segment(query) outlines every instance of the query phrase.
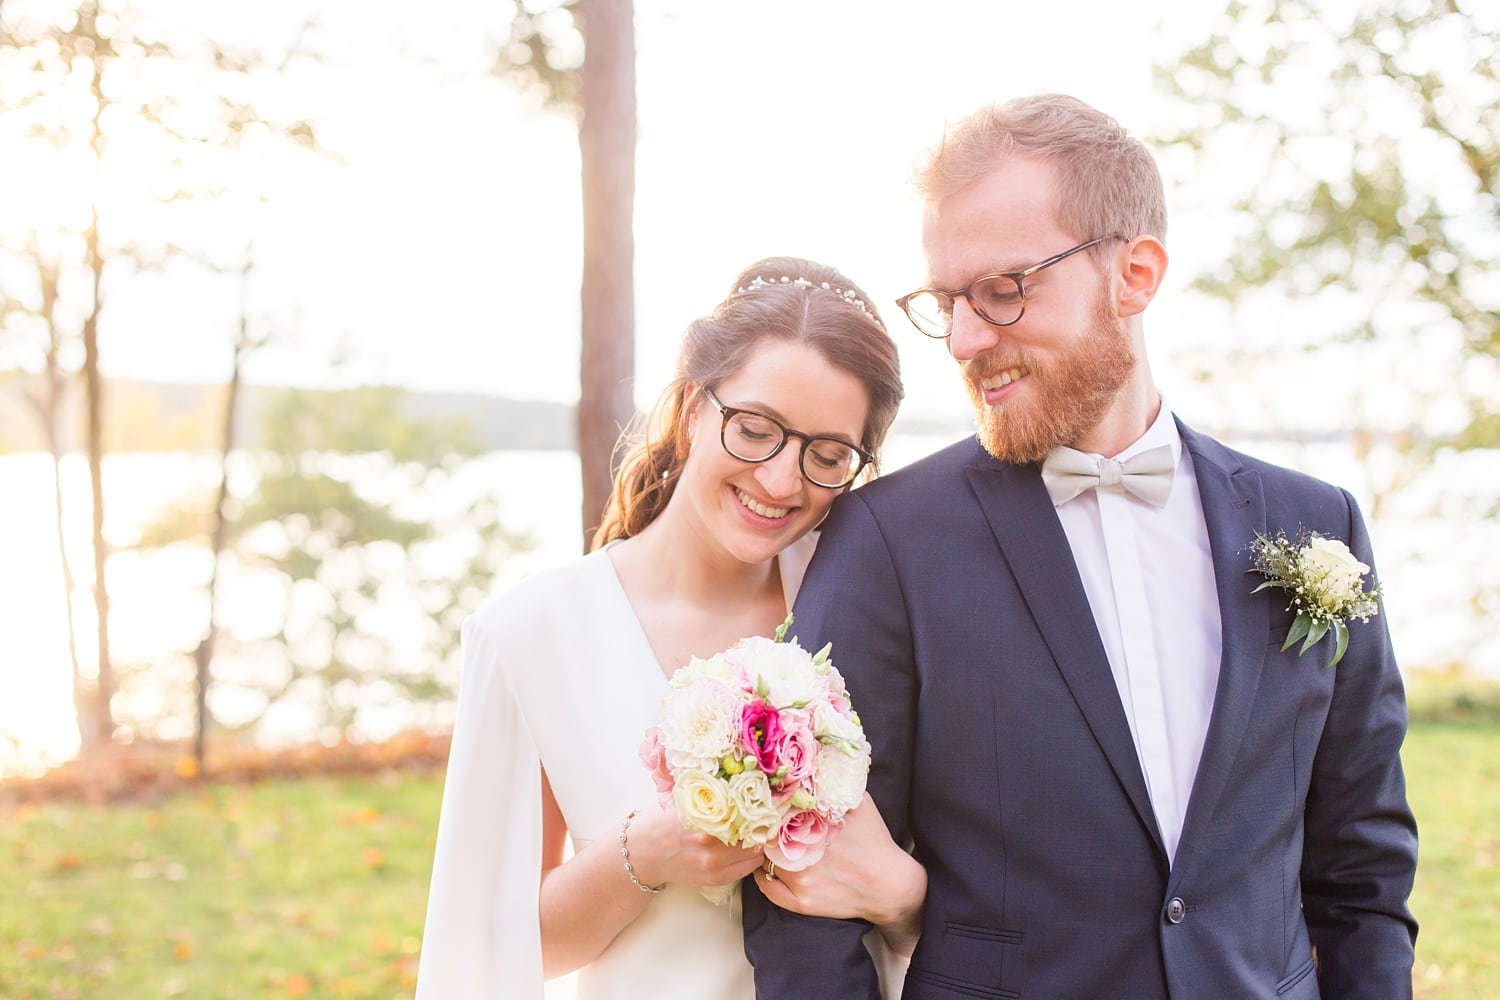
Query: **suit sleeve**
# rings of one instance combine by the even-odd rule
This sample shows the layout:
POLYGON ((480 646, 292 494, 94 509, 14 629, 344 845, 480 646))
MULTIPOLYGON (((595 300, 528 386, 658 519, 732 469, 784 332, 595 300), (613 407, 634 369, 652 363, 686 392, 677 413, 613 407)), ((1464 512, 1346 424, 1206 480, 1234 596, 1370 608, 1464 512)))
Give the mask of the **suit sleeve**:
MULTIPOLYGON (((1347 656, 1338 664, 1333 699, 1315 760, 1306 806, 1302 878, 1304 914, 1317 955, 1320 993, 1327 1000, 1409 997, 1417 926, 1407 906, 1417 863, 1417 830, 1407 802, 1399 752, 1408 726, 1404 691, 1383 613, 1367 622, 1351 622, 1347 656)), ((1374 567, 1369 538, 1354 500, 1347 495, 1350 548, 1361 561, 1374 567)))
POLYGON ((541 998, 543 989, 538 908, 542 841, 540 760, 516 696, 500 661, 500 651, 480 623, 471 617, 463 629, 464 662, 458 712, 446 776, 416 989, 416 1000, 487 1000, 496 996, 541 998))
MULTIPOLYGON (((910 626, 902 590, 882 528, 858 491, 839 499, 822 528, 821 538, 796 602, 793 633, 805 649, 814 650, 832 641, 832 660, 847 681, 851 699, 873 748, 869 789, 898 844, 906 842, 914 724, 915 679, 910 626)), ((877 972, 862 940, 868 922, 800 916, 770 904, 750 879, 744 883, 745 949, 755 971, 756 996, 781 1000, 879 1000, 877 972)))

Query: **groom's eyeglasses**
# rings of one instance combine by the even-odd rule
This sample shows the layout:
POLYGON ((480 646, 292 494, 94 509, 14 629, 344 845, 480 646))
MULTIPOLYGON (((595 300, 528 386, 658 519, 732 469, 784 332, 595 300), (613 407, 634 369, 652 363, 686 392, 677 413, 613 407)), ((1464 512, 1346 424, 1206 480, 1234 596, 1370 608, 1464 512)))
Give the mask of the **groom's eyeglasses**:
POLYGON ((1110 239, 1127 239, 1118 235, 1107 235, 1080 244, 1022 270, 985 275, 977 278, 964 289, 947 290, 932 288, 919 289, 897 300, 897 304, 921 333, 936 339, 944 339, 951 335, 955 299, 966 298, 972 310, 982 319, 994 326, 1007 326, 1018 322, 1024 313, 1026 298, 1025 279, 1064 260, 1074 254, 1110 239))
POLYGON ((764 414, 723 404, 712 391, 705 388, 704 394, 721 415, 721 443, 726 453, 739 460, 751 463, 767 462, 781 452, 791 437, 797 439, 801 446, 799 461, 802 476, 815 485, 831 489, 840 489, 852 483, 872 458, 869 454, 839 438, 810 435, 790 429, 774 418, 764 414))

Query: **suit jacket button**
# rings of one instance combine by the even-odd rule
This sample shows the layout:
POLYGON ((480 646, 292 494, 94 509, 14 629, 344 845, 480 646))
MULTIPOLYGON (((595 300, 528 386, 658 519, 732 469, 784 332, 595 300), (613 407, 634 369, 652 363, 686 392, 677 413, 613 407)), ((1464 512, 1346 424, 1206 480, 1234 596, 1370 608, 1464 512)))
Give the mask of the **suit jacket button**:
POLYGON ((1167 920, 1174 925, 1179 924, 1184 920, 1186 913, 1186 906, 1183 900, 1179 897, 1173 897, 1167 905, 1165 913, 1167 920))

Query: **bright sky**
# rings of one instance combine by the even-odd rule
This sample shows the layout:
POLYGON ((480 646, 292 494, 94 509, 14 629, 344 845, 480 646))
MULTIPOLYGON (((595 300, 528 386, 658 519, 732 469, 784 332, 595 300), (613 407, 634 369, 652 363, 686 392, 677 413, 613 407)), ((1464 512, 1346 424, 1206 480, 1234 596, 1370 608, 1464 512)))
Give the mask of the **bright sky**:
MULTIPOLYGON (((647 405, 668 377, 681 329, 719 300, 737 270, 761 256, 784 253, 820 258, 845 270, 873 295, 902 344, 911 410, 963 417, 968 411, 944 351, 905 329, 892 300, 922 280, 916 204, 905 179, 916 154, 939 136, 943 123, 984 102, 1049 88, 1070 92, 1112 113, 1138 135, 1157 125, 1165 108, 1150 84, 1152 58, 1178 50, 1213 14, 1183 0, 1172 5, 1170 40, 1139 8, 1096 0, 1034 4, 933 0, 924 4, 789 0, 731 4, 638 0, 637 401, 647 405)), ((455 79, 395 58, 398 46, 438 54, 453 71, 482 65, 486 32, 503 28, 505 5, 452 0, 412 8, 326 0, 318 8, 344 64, 331 90, 308 81, 303 92, 322 112, 324 138, 347 162, 275 179, 266 207, 219 222, 228 255, 255 235, 263 268, 252 302, 293 335, 285 347, 265 351, 249 369, 256 381, 325 381, 325 360, 337 350, 350 361, 340 378, 558 400, 576 400, 580 231, 576 139, 571 124, 541 111, 495 80, 455 79)), ((223 378, 238 299, 232 285, 155 280, 121 295, 102 350, 109 371, 137 377, 191 380, 223 378)), ((295 24, 305 4, 257 6, 257 31, 295 24)), ((1178 223, 1173 249, 1193 258, 1191 228, 1178 223)), ((154 0, 191 16, 210 16, 173 0, 154 0)), ((1171 328, 1171 304, 1159 306, 1159 327, 1171 328)), ((1184 284, 1191 268, 1184 263, 1170 276, 1184 284)))

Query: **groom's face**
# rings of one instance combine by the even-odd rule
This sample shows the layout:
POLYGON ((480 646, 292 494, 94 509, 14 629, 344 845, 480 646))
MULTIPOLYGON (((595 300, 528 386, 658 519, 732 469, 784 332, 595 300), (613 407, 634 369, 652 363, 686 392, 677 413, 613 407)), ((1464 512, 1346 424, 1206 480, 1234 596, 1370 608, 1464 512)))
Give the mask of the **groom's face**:
MULTIPOLYGON (((1025 310, 1018 322, 1001 328, 982 319, 962 300, 955 303, 949 350, 961 365, 965 384, 975 409, 981 443, 995 457, 1020 464, 1039 460, 1055 447, 1074 443, 1099 423, 1133 371, 1136 359, 1115 307, 1109 284, 1086 250, 1025 278, 1025 310)), ((1011 157, 980 179, 930 206, 923 236, 932 286, 960 289, 982 275, 1023 270, 1100 233, 1069 233, 1058 227, 1053 214, 1053 170, 1046 162, 1028 157, 1011 157)))

